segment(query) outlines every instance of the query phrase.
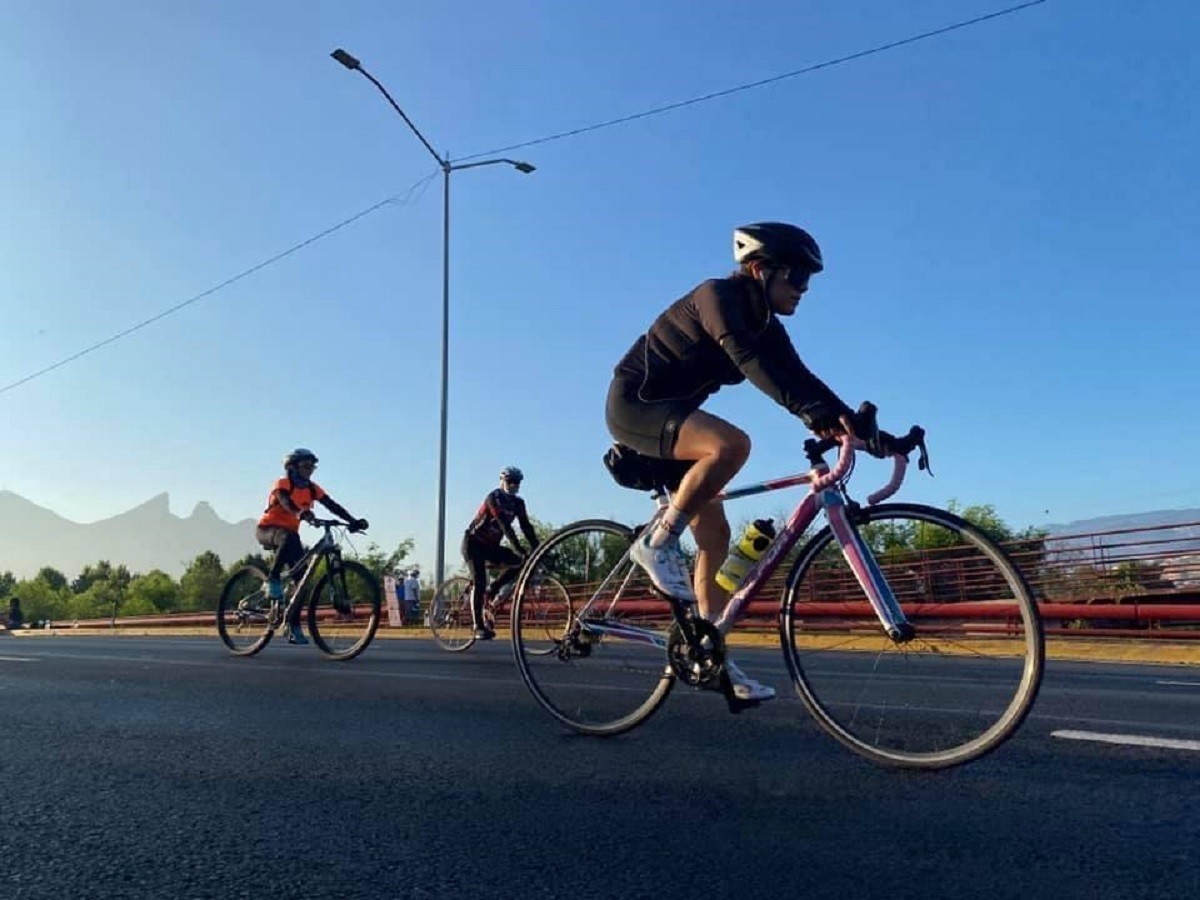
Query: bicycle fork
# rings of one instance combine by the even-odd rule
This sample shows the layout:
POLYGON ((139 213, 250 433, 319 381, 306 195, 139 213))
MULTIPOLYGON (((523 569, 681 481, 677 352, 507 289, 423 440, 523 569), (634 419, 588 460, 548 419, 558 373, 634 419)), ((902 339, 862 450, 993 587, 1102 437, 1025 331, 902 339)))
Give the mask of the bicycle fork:
POLYGON ((906 643, 915 636, 915 628, 907 619, 873 555, 852 523, 842 493, 831 489, 820 492, 818 501, 825 511, 833 533, 857 581, 867 597, 876 615, 888 636, 897 643, 906 643))

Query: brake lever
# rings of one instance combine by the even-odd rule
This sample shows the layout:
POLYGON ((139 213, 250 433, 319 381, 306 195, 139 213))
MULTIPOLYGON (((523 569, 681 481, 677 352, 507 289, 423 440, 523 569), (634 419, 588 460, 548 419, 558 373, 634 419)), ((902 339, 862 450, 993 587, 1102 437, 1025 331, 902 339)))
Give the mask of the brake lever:
POLYGON ((909 438, 913 440, 916 446, 919 450, 918 466, 919 470, 928 472, 930 477, 934 477, 930 464, 929 454, 925 440, 925 430, 919 426, 913 426, 909 433, 909 438))

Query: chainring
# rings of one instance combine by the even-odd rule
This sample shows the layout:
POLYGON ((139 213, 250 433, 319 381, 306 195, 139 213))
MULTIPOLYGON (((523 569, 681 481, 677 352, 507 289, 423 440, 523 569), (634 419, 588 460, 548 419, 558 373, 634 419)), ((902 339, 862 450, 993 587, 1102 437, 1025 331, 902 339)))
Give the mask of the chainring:
POLYGON ((719 677, 724 659, 724 639, 716 626, 704 619, 692 619, 686 625, 694 633, 694 641, 689 644, 679 622, 673 623, 667 639, 667 651, 668 663, 678 679, 685 684, 695 687, 706 687, 714 683, 719 677))

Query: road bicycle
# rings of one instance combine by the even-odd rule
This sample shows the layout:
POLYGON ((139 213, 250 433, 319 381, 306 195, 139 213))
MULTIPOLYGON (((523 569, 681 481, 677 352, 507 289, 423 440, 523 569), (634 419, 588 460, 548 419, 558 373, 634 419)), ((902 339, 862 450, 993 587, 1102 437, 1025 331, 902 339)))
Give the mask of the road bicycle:
POLYGON ((723 692, 732 713, 751 705, 735 699, 722 664, 728 649, 754 640, 746 630, 725 635, 785 561, 790 563, 774 622, 788 673, 801 701, 823 730, 850 749, 883 766, 932 769, 956 766, 984 755, 1015 733, 1038 694, 1044 663, 1043 629, 1035 601, 1020 571, 986 532, 951 512, 918 504, 881 504, 901 487, 911 451, 920 448, 920 468, 929 468, 923 430, 915 426, 904 438, 882 435, 894 464, 891 480, 860 507, 845 490, 860 440, 805 441, 809 472, 724 492, 727 501, 798 485, 810 487, 777 536, 748 574, 717 624, 702 619, 695 606, 661 595, 628 556, 632 541, 659 518, 678 484, 680 462, 643 458, 643 472, 620 483, 651 491, 659 509, 648 524, 634 529, 608 520, 584 520, 564 527, 541 544, 522 569, 511 613, 513 650, 522 679, 539 703, 563 725, 588 735, 615 735, 636 727, 662 706, 676 682, 723 692), (523 651, 526 627, 540 628, 540 599, 527 588, 550 575, 568 588, 572 610, 551 654, 538 657, 523 651), (793 553, 795 546, 821 513, 829 522, 793 553), (832 470, 822 457, 836 447, 840 452, 832 470))
MULTIPOLYGON (((464 576, 453 576, 437 587, 431 600, 429 623, 434 638, 438 645, 449 652, 464 652, 476 644, 471 606, 473 580, 464 576)), ((551 575, 533 580, 526 589, 529 595, 538 597, 539 611, 538 623, 528 622, 525 631, 525 651, 532 655, 547 655, 556 649, 556 640, 565 630, 571 610, 568 592, 562 583, 551 575)), ((496 592, 485 597, 483 608, 484 625, 494 630, 504 608, 510 603, 516 584, 515 579, 496 592)))
POLYGON ((316 579, 307 596, 307 627, 313 642, 319 650, 334 659, 349 660, 363 652, 372 641, 380 622, 381 590, 376 577, 361 563, 343 558, 339 541, 349 525, 339 520, 313 519, 309 523, 324 530, 324 534, 285 575, 284 599, 272 602, 267 593, 267 573, 258 565, 246 565, 234 572, 223 587, 216 616, 217 632, 230 651, 237 656, 253 656, 267 645, 276 631, 284 629, 289 618, 305 601, 305 589, 311 579, 316 579))

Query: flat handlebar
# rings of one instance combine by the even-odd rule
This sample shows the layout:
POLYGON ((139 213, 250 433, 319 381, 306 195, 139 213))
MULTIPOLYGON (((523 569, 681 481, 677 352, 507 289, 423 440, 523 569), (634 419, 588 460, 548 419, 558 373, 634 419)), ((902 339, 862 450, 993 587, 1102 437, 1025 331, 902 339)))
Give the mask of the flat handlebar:
POLYGON ((327 528, 338 527, 343 527, 353 532, 355 531, 353 524, 334 519, 322 519, 314 517, 304 520, 314 527, 323 527, 327 528))

